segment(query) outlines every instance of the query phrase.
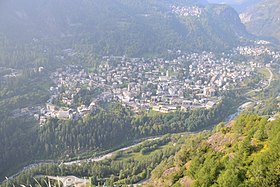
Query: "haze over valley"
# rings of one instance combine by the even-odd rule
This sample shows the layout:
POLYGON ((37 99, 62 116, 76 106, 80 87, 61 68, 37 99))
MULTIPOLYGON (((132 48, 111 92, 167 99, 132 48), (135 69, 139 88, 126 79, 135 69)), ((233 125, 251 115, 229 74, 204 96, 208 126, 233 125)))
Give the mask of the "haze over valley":
POLYGON ((65 187, 114 186, 211 186, 215 187, 258 186, 266 187, 279 186, 280 180, 279 128, 280 94, 280 27, 278 15, 280 3, 275 0, 142 0, 2 0, 0 4, 0 183, 2 187, 23 186, 61 186, 65 187))

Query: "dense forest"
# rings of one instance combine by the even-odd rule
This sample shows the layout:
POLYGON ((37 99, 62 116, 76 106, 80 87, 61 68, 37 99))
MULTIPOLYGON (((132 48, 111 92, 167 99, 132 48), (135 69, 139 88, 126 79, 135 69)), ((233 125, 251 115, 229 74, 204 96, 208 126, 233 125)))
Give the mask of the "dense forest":
MULTIPOLYGON (((16 0, 2 2, 0 9, 0 25, 1 33, 17 43, 42 42, 50 43, 53 46, 63 46, 65 49, 85 46, 89 46, 92 50, 92 54, 101 56, 106 55, 124 55, 137 57, 166 54, 168 50, 198 51, 205 50, 210 50, 212 51, 228 49, 241 43, 240 37, 244 37, 249 35, 241 23, 237 13, 233 8, 223 5, 215 5, 201 4, 197 1, 184 1, 180 0, 172 1, 146 1, 108 0, 104 1, 76 0, 69 1, 63 0, 59 2, 52 0, 47 2, 42 0, 30 0, 26 3, 16 0), (172 13, 171 5, 183 7, 199 6, 202 10, 202 14, 198 17, 187 16, 186 18, 172 13), (16 32, 19 30, 23 32, 16 32)), ((45 50, 53 50, 53 48, 49 48, 45 50)), ((18 62, 22 61, 21 57, 18 62)))
POLYGON ((22 173, 14 179, 2 185, 7 186, 14 184, 31 184, 36 185, 34 175, 41 184, 48 179, 39 176, 52 175, 75 175, 81 177, 89 177, 93 185, 104 184, 108 186, 130 184, 134 184, 145 179, 150 179, 142 184, 145 186, 172 186, 176 187, 181 186, 227 186, 231 187, 242 186, 262 187, 279 186, 280 180, 280 163, 279 144, 280 122, 279 118, 274 121, 268 121, 266 117, 262 117, 254 114, 242 114, 235 120, 228 124, 220 123, 211 131, 201 132, 197 134, 184 135, 167 135, 157 140, 151 141, 147 141, 128 150, 114 153, 111 158, 98 162, 94 162, 69 165, 47 164, 42 164, 22 173))
POLYGON ((91 154, 125 145, 134 140, 159 135, 163 135, 169 133, 173 133, 189 131, 189 132, 203 129, 213 125, 226 118, 234 108, 240 102, 240 98, 232 94, 228 94, 219 105, 210 110, 201 109, 184 112, 178 112, 166 114, 154 113, 144 113, 140 115, 135 115, 128 109, 117 103, 105 104, 103 108, 99 110, 93 115, 87 116, 80 120, 76 121, 62 121, 55 119, 49 120, 46 125, 40 126, 28 118, 15 119, 9 116, 3 116, 0 127, 1 139, 0 155, 1 173, 3 179, 5 174, 12 173, 16 170, 15 166, 24 165, 37 160, 48 159, 46 160, 54 159, 65 160, 79 156, 91 154), (9 152, 4 151, 9 149, 9 152))
POLYGON ((183 138, 179 135, 167 135, 157 140, 151 141, 146 141, 143 143, 126 151, 119 151, 113 154, 111 158, 98 162, 83 162, 80 164, 66 165, 62 164, 58 166, 58 164, 40 164, 40 165, 22 173, 13 180, 4 184, 3 186, 26 184, 36 185, 36 182, 33 177, 36 177, 40 184, 44 184, 43 180, 47 180, 47 178, 38 176, 46 175, 55 176, 62 176, 73 175, 81 177, 87 176, 91 178, 92 185, 104 184, 107 186, 130 184, 138 182, 146 178, 149 178, 152 170, 163 160, 167 159, 178 151, 183 142, 183 138), (176 142, 178 143, 175 147, 172 142, 176 142))
POLYGON ((252 114, 242 114, 233 122, 226 125, 220 124, 207 136, 196 137, 192 140, 187 142, 169 163, 163 162, 152 172, 152 176, 148 186, 155 184, 158 186, 211 186, 231 187, 241 186, 264 187, 279 186, 280 182, 280 156, 279 152, 280 132, 280 119, 269 122, 266 117, 262 117, 252 114))

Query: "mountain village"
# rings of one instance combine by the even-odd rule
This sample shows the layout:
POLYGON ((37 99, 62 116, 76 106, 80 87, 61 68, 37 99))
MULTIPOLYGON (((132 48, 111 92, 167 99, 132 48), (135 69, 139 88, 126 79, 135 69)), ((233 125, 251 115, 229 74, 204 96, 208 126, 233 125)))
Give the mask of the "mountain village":
MULTIPOLYGON (((272 51, 262 44, 259 46, 252 46, 238 47, 230 53, 218 55, 212 52, 194 53, 182 53, 180 50, 176 52, 176 58, 172 60, 166 60, 162 58, 147 59, 143 58, 130 58, 123 56, 104 56, 99 66, 94 69, 88 69, 80 66, 70 65, 63 68, 59 68, 50 74, 50 78, 53 82, 53 86, 49 88, 50 97, 44 106, 35 106, 15 110, 12 115, 16 117, 31 115, 42 124, 46 123, 48 118, 57 118, 63 120, 76 120, 86 115, 94 112, 102 102, 119 102, 137 112, 145 110, 152 110, 163 113, 167 113, 177 111, 186 111, 199 108, 211 109, 220 102, 224 92, 235 89, 239 89, 242 82, 256 74, 256 68, 262 68, 266 66, 262 63, 251 61, 238 63, 231 57, 237 54, 252 57, 266 54, 272 57, 272 61, 266 65, 268 67, 280 58, 279 52, 272 51), (89 98, 86 103, 84 97, 89 98)), ((262 80, 257 87, 263 88, 267 83, 262 80)), ((73 55, 73 50, 67 50, 69 55, 73 55)), ((43 67, 39 70, 43 71, 43 67)))
POLYGON ((60 68, 53 72, 50 77, 56 86, 49 88, 52 95, 45 108, 41 109, 40 123, 44 123, 50 117, 56 117, 59 119, 77 119, 94 111, 99 102, 104 102, 117 101, 129 107, 136 112, 143 110, 153 110, 159 112, 166 113, 179 110, 184 111, 196 108, 204 108, 209 109, 215 106, 221 99, 221 92, 227 91, 238 87, 238 84, 254 74, 254 64, 247 64, 245 63, 237 64, 226 57, 218 58, 212 53, 204 53, 200 54, 194 53, 187 55, 181 55, 177 58, 170 61, 159 58, 147 60, 143 58, 129 58, 112 56, 110 57, 103 57, 103 62, 93 73, 77 66, 68 66, 65 68, 60 68), (73 109, 75 97, 83 89, 90 91, 97 89, 101 91, 93 97, 89 105, 80 105, 73 109), (60 99, 61 106, 54 105, 54 101, 60 99))

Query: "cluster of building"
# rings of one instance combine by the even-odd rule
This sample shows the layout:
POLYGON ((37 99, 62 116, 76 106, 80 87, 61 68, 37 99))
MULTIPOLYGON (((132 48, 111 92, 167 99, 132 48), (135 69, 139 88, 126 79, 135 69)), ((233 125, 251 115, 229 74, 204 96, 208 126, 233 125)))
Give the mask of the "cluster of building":
POLYGON ((34 116, 35 119, 38 120, 40 119, 40 115, 39 115, 42 108, 39 104, 38 106, 33 106, 29 107, 19 108, 17 109, 12 111, 12 115, 15 119, 16 118, 27 116, 34 116))
POLYGON ((202 11, 203 9, 197 6, 177 6, 173 5, 172 7, 171 5, 172 12, 177 15, 184 17, 190 17, 188 16, 195 17, 200 17, 202 13, 202 11))
POLYGON ((50 88, 51 97, 47 102, 45 108, 41 109, 40 116, 40 123, 42 124, 46 122, 48 118, 56 118, 64 120, 69 119, 76 120, 83 116, 92 112, 95 110, 95 103, 98 101, 97 98, 92 98, 91 103, 87 106, 83 104, 79 105, 75 102, 75 96, 83 89, 91 90, 96 86, 91 78, 87 72, 82 68, 78 66, 68 66, 64 68, 59 68, 54 72, 50 76, 55 86, 50 88))
POLYGON ((7 78, 17 77, 19 73, 18 72, 17 70, 12 68, 0 67, 0 77, 7 78))
POLYGON ((264 55, 268 55, 274 59, 275 60, 280 60, 280 52, 278 51, 276 51, 265 45, 256 45, 254 46, 240 46, 236 48, 236 50, 239 54, 249 56, 255 56, 255 57, 264 55))
POLYGON ((239 82, 244 80, 252 75, 254 69, 249 64, 241 63, 235 63, 226 56, 218 57, 212 53, 204 52, 200 54, 196 53, 181 55, 172 60, 165 60, 161 58, 150 59, 138 58, 130 58, 111 56, 103 57, 103 61, 95 71, 91 72, 77 66, 68 66, 64 68, 59 68, 49 76, 54 82, 55 86, 50 88, 51 96, 45 107, 41 109, 39 119, 41 123, 45 123, 47 118, 70 119, 77 119, 80 117, 93 112, 101 101, 116 101, 121 102, 125 105, 130 107, 135 111, 151 109, 160 112, 166 113, 178 110, 186 111, 195 108, 205 108, 209 109, 215 106, 220 100, 219 96, 221 92, 235 88, 239 82), (75 102, 75 97, 83 90, 93 91, 99 89, 99 94, 92 96, 91 102, 88 106, 75 102))
POLYGON ((200 86, 200 88, 205 88, 209 87, 213 90, 220 91, 224 91, 232 89, 236 87, 241 82, 247 78, 251 76, 254 70, 250 64, 243 62, 239 63, 233 62, 230 58, 226 57, 217 58, 213 53, 206 53, 198 54, 194 53, 186 57, 186 59, 192 62, 189 68, 189 78, 190 79, 186 80, 191 82, 191 84, 188 84, 188 87, 195 87, 200 86))
MULTIPOLYGON (((3 77, 3 80, 11 79, 13 78, 20 77, 22 75, 22 71, 21 71, 17 69, 2 67, 0 67, 0 81, 1 81, 3 77)), ((31 70, 35 73, 40 73, 45 69, 42 67, 38 67, 40 68, 34 68, 31 70)))

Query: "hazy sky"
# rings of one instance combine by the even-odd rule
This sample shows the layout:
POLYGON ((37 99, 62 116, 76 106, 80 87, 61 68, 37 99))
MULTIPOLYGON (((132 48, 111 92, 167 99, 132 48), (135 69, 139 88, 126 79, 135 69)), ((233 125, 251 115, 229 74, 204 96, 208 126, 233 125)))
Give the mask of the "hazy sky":
POLYGON ((248 0, 208 0, 208 2, 213 3, 219 3, 234 4, 241 4, 247 1, 250 1, 248 0))

